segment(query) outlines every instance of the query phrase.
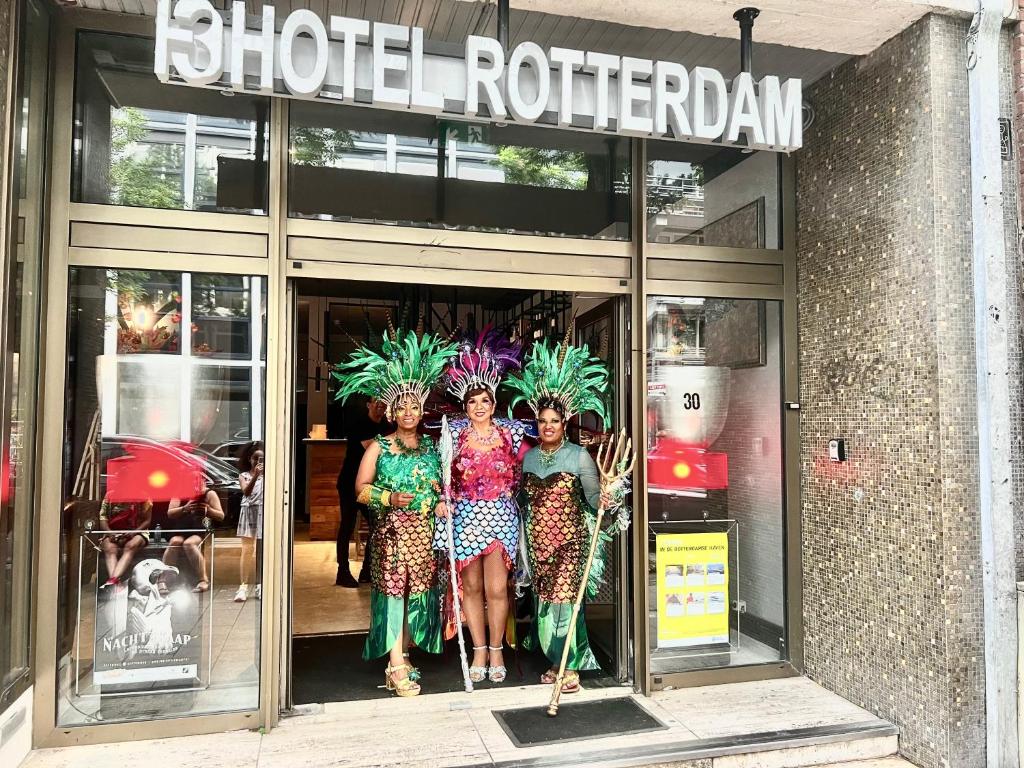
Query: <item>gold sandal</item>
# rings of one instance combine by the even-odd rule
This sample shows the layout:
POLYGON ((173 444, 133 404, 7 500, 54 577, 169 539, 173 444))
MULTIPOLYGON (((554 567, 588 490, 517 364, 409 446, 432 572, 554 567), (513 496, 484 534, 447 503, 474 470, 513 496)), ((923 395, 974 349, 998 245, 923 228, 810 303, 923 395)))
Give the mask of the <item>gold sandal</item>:
POLYGON ((389 664, 386 668, 385 673, 385 686, 388 691, 394 691, 399 697, 411 697, 420 694, 420 685, 408 677, 414 668, 408 664, 403 664, 395 666, 389 664), (406 677, 399 679, 395 678, 394 673, 402 670, 406 670, 406 677))
POLYGON ((563 694, 579 692, 581 690, 580 679, 578 672, 572 670, 567 670, 564 675, 561 690, 563 694))

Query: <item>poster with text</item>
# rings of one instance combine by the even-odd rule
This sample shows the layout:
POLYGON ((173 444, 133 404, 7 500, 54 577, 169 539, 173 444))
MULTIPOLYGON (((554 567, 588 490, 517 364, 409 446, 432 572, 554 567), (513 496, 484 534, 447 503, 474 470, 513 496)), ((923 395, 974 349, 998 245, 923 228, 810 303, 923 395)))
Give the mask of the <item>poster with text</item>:
POLYGON ((163 552, 151 544, 134 563, 126 580, 116 584, 104 584, 97 579, 93 682, 109 692, 179 690, 201 685, 202 651, 204 634, 201 597, 191 591, 191 585, 181 578, 177 567, 166 565, 159 556, 163 552))
POLYGON ((658 534, 656 538, 657 600, 658 607, 657 644, 659 648, 684 647, 729 643, 729 602, 728 535, 724 532, 686 533, 658 534))

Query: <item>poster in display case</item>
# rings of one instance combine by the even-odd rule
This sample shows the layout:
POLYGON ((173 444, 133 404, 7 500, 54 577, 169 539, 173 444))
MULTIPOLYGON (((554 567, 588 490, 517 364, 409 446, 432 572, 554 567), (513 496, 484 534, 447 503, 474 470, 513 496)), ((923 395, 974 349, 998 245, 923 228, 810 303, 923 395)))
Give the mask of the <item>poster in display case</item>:
MULTIPOLYGON (((95 589, 80 593, 78 643, 92 641, 92 687, 104 696, 139 693, 179 692, 207 688, 210 678, 213 607, 212 592, 194 592, 196 579, 184 551, 168 557, 169 540, 173 535, 200 536, 199 550, 206 559, 211 583, 214 577, 213 532, 209 530, 173 530, 160 532, 137 552, 123 580, 109 584, 102 539, 110 532, 92 530, 82 537, 82 565, 89 560, 89 548, 95 553, 95 589), (81 603, 93 602, 92 610, 81 603)), ((77 656, 81 665, 84 649, 80 647, 77 656)), ((83 681, 80 669, 77 679, 83 681)))
POLYGON ((730 643, 729 590, 730 585, 729 538, 727 531, 693 533, 658 533, 656 542, 657 648, 669 648, 726 645, 730 643))

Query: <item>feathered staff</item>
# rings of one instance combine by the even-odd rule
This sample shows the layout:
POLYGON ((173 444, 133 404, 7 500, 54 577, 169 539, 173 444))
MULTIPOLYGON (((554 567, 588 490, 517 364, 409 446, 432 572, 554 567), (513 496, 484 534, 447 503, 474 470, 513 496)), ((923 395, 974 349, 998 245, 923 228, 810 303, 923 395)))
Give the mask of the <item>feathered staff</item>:
POLYGON ((444 501, 447 512, 446 529, 449 570, 453 600, 453 607, 456 619, 461 664, 466 692, 473 692, 473 684, 469 674, 469 668, 462 627, 462 618, 456 571, 453 522, 454 512, 451 501, 451 491, 452 464, 454 450, 451 432, 448 426, 447 416, 443 416, 442 420, 439 447, 442 468, 444 501))

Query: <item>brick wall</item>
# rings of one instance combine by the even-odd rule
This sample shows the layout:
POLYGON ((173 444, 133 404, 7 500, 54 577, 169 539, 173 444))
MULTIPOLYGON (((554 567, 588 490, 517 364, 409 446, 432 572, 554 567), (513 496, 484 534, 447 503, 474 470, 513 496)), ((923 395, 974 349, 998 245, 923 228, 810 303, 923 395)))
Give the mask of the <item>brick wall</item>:
MULTIPOLYGON (((832 690, 898 724, 902 752, 919 765, 968 767, 984 765, 983 623, 977 514, 977 452, 975 427, 969 123, 964 47, 967 21, 933 15, 925 18, 866 57, 845 63, 806 91, 817 115, 797 156, 797 192, 805 646, 807 674, 832 690), (850 462, 837 466, 827 462, 827 441, 834 436, 848 439, 850 462)), ((1008 189, 1015 204, 1016 174, 1009 174, 1008 189)))

